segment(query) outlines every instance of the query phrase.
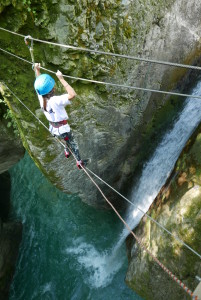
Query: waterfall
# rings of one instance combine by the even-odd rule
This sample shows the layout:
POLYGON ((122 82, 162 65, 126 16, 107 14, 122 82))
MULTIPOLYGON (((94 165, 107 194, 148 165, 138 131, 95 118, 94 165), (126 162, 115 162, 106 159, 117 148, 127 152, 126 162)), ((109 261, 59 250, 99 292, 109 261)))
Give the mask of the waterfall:
MULTIPOLYGON (((139 208, 145 212, 147 211, 162 187, 165 183, 173 168, 179 155, 192 133, 198 125, 201 120, 201 100, 188 97, 185 101, 184 107, 175 121, 172 128, 164 135, 162 139, 150 160, 144 164, 141 176, 133 188, 131 194, 130 198, 135 207, 131 205, 128 210, 126 221, 131 228, 135 228, 141 220, 143 213, 137 208, 139 208)), ((124 229, 120 236, 116 249, 122 244, 129 233, 127 229, 124 229)), ((201 95, 201 82, 199 82, 192 92, 193 95, 201 95)))
MULTIPOLYGON (((65 294, 70 299, 108 299, 109 294, 111 299, 116 298, 137 300, 141 298, 123 284, 127 265, 125 249, 123 243, 129 231, 125 230, 119 235, 119 226, 123 226, 117 218, 113 211, 107 211, 95 210, 82 202, 75 196, 65 194, 58 190, 46 180, 36 167, 27 154, 24 159, 11 169, 12 187, 11 196, 13 209, 17 218, 22 220, 24 225, 20 256, 10 294, 10 299, 52 299, 56 297, 62 300, 65 294), (27 269, 30 273, 27 278, 27 269)), ((165 182, 188 138, 201 120, 201 101, 197 99, 187 98, 182 110, 172 126, 171 130, 167 131, 150 160, 144 164, 140 178, 133 188, 131 198, 133 203, 144 211, 148 210, 152 202, 165 182)), ((143 215, 131 205, 129 208, 127 221, 133 229, 138 223, 143 215)), ((193 94, 201 93, 201 81, 194 90, 193 94)))

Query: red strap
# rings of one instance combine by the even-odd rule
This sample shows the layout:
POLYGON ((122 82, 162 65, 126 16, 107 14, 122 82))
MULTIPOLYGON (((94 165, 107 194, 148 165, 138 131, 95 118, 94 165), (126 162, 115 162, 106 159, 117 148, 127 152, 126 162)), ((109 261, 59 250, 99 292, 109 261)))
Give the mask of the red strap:
POLYGON ((68 123, 67 120, 63 120, 58 122, 53 122, 49 121, 51 125, 55 128, 58 128, 62 126, 67 124, 68 123))

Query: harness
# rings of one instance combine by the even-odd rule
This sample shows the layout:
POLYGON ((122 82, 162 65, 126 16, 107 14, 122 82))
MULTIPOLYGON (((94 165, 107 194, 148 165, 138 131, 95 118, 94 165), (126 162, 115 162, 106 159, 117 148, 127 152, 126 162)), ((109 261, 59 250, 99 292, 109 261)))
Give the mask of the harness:
POLYGON ((58 122, 53 122, 49 121, 49 122, 54 128, 58 128, 62 126, 67 124, 69 122, 67 120, 63 120, 58 122))

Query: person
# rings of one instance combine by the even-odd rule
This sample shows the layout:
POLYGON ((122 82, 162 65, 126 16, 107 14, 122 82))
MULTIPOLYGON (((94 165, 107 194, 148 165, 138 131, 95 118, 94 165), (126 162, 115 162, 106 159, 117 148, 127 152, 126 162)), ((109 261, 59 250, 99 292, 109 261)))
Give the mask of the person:
POLYGON ((48 74, 40 74, 40 63, 36 63, 34 66, 34 70, 36 75, 36 79, 34 83, 34 87, 37 93, 40 104, 46 117, 49 122, 49 130, 52 134, 61 138, 65 140, 66 144, 65 152, 65 156, 69 159, 70 153, 67 148, 70 148, 74 154, 76 158, 76 163, 78 168, 81 169, 85 165, 80 156, 77 143, 72 132, 68 122, 68 115, 65 109, 66 106, 71 104, 71 100, 76 96, 76 92, 74 90, 66 81, 63 77, 62 73, 58 70, 56 74, 57 77, 62 84, 66 92, 65 94, 58 96, 55 95, 55 80, 48 74))

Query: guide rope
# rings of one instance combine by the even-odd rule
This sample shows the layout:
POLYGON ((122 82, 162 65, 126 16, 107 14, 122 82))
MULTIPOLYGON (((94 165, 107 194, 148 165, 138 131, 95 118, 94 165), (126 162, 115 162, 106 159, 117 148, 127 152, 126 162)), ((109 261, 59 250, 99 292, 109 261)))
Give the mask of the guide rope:
MULTIPOLYGON (((193 66, 162 61, 157 60, 153 60, 131 56, 95 50, 67 45, 56 43, 46 41, 34 38, 30 36, 26 36, 10 31, 0 27, 0 29, 22 37, 24 37, 25 42, 28 46, 30 51, 33 66, 34 66, 33 41, 49 44, 75 50, 84 51, 94 53, 107 55, 129 59, 147 62, 179 67, 192 69, 201 70, 201 67, 193 66), (31 40, 31 48, 28 44, 27 38, 31 40)), ((127 228, 136 240, 139 245, 145 250, 172 279, 176 282, 194 299, 198 299, 198 297, 194 295, 192 291, 187 288, 182 281, 181 281, 152 254, 145 246, 142 242, 133 232, 129 226, 111 203, 104 194, 100 188, 92 178, 87 171, 87 170, 112 189, 116 192, 127 201, 131 204, 135 206, 134 204, 104 181, 94 173, 90 170, 81 166, 85 173, 100 192, 104 198, 127 228)), ((63 75, 65 77, 101 84, 109 85, 114 86, 125 88, 129 88, 139 90, 162 93, 171 95, 175 95, 187 97, 197 98, 201 99, 201 97, 197 96, 178 93, 168 92, 152 89, 116 84, 87 79, 76 77, 71 76, 63 75)), ((146 215, 153 221, 176 239, 201 258, 199 254, 177 237, 175 236, 163 226, 147 214, 137 207, 137 208, 146 215)), ((46 125, 10 90, 6 84, 5 84, 8 89, 33 116, 49 131, 46 125)), ((31 64, 29 61, 19 57, 1 48, 0 50, 15 57, 24 61, 31 64)), ((67 147, 57 138, 53 135, 61 145, 65 148, 67 147)), ((41 67, 43 69, 51 73, 56 73, 52 71, 41 67)), ((76 159, 71 149, 69 149, 71 153, 74 157, 76 159)))
POLYGON ((24 40, 26 45, 27 45, 30 52, 31 57, 32 61, 32 67, 34 70, 35 72, 35 77, 37 77, 37 74, 35 69, 34 69, 35 65, 35 63, 33 51, 34 50, 33 47, 33 40, 30 35, 26 36, 25 35, 24 40), (29 44, 28 39, 31 39, 31 47, 29 44))
MULTIPOLYGON (((82 81, 94 83, 104 85, 122 88, 137 90, 149 92, 155 92, 157 93, 171 95, 185 97, 189 97, 201 100, 201 96, 192 95, 180 93, 164 91, 155 89, 145 88, 138 87, 134 86, 124 85, 106 82, 88 79, 83 78, 79 77, 71 76, 63 74, 63 77, 70 78, 68 79, 73 79, 82 81)), ((25 62, 30 64, 34 64, 33 63, 10 52, 1 48, 0 47, 0 51, 4 52, 25 62)), ((40 69, 42 69, 50 73, 55 74, 57 73, 53 71, 43 67, 40 67, 40 69)))
MULTIPOLYGON (((158 60, 143 58, 121 54, 114 53, 110 52, 108 52, 92 49, 67 45, 59 43, 51 42, 44 40, 38 39, 30 36, 28 37, 34 41, 51 45, 62 47, 78 51, 82 51, 89 52, 93 54, 95 53, 98 54, 106 55, 115 57, 124 58, 132 60, 141 61, 151 63, 166 65, 177 67, 185 68, 190 69, 201 70, 201 67, 177 63, 170 62, 158 60)), ((20 36, 24 38, 26 37, 25 35, 17 33, 7 29, 0 27, 0 30, 8 32, 12 34, 20 36)))
POLYGON ((92 171, 87 167, 85 167, 86 169, 98 179, 106 185, 115 192, 121 197, 134 207, 144 214, 145 215, 152 221, 167 233, 179 242, 184 246, 187 248, 201 259, 201 255, 196 251, 193 249, 187 244, 177 236, 172 233, 164 226, 149 215, 139 207, 115 189, 105 181, 92 171))
MULTIPOLYGON (((98 176, 88 169, 89 173, 90 172, 100 180, 106 184, 106 185, 112 189, 124 199, 139 210, 144 214, 151 220, 154 222, 162 229, 172 236, 178 241, 186 247, 200 258, 201 258, 201 255, 198 253, 184 242, 181 239, 174 235, 167 229, 166 228, 151 217, 148 214, 138 207, 128 199, 122 195, 108 184, 98 176)), ((29 49, 31 48, 30 52, 32 60, 32 63, 13 54, 5 50, 0 48, 0 50, 1 50, 18 58, 22 59, 22 60, 31 64, 34 66, 33 46, 33 42, 29 48, 29 49)), ((50 72, 55 74, 56 73, 52 71, 42 67, 40 68, 50 72)), ((60 142, 62 146, 65 147, 65 146, 58 138, 59 144, 60 142)), ((27 44, 26 42, 28 37, 25 37, 25 43, 27 44)), ((29 110, 24 103, 22 104, 29 110)), ((62 76, 69 77, 73 77, 64 75, 62 76)), ((43 124, 47 130, 49 129, 43 124)), ((39 121, 40 122, 41 122, 37 117, 36 117, 39 121)), ((31 111, 30 112, 35 116, 31 111)), ((193 97, 193 96, 194 95, 190 96, 193 97)), ((201 100, 201 97, 199 97, 200 98, 201 100)), ((21 102, 19 99, 18 100, 21 102)), ((36 76, 36 73, 35 74, 36 76)))
MULTIPOLYGON (((158 265, 175 281, 186 293, 190 295, 192 299, 198 300, 198 296, 194 295, 194 293, 179 279, 166 267, 158 260, 144 244, 137 236, 132 230, 125 220, 124 220, 112 204, 105 195, 101 189, 98 185, 92 178, 84 167, 81 166, 83 170, 89 178, 91 181, 96 187, 107 202, 111 207, 116 214, 126 227, 130 233, 135 239, 140 247, 149 254, 158 265)), ((48 131, 50 133, 46 125, 23 103, 8 86, 4 83, 5 85, 11 93, 15 96, 17 100, 19 100, 22 105, 28 109, 28 110, 48 131)), ((56 139, 63 145, 61 146, 67 147, 57 138, 56 139)), ((71 153, 74 157, 76 159, 71 149, 69 149, 71 153)))
MULTIPOLYGON (((140 208, 119 192, 106 182, 102 179, 96 174, 87 167, 85 167, 87 170, 106 185, 120 196, 129 203, 140 211, 145 215, 152 221, 174 238, 186 247, 192 252, 200 258, 201 258, 201 255, 184 242, 178 237, 170 232, 169 230, 153 218, 150 216, 140 208)), ((58 138, 50 132, 48 128, 28 107, 12 92, 8 86, 4 83, 5 85, 8 89, 16 98, 40 123, 61 145, 65 148, 66 148, 66 145, 61 142, 59 138, 58 138)), ((72 151, 70 151, 74 157, 76 159, 72 151)))
POLYGON ((91 177, 85 169, 84 167, 83 169, 84 171, 90 179, 100 192, 104 198, 114 211, 119 218, 124 224, 130 233, 135 239, 140 247, 151 256, 154 261, 173 279, 180 287, 182 287, 185 292, 190 295, 192 299, 198 300, 198 296, 194 295, 194 293, 179 279, 162 263, 160 262, 144 244, 132 230, 125 220, 124 220, 112 204, 107 198, 104 194, 100 188, 96 183, 91 177))
MULTIPOLYGON (((201 255, 200 255, 194 250, 180 239, 176 236, 175 236, 168 230, 166 228, 151 217, 145 212, 132 203, 132 202, 122 195, 108 184, 98 176, 92 172, 92 171, 87 168, 89 172, 90 172, 109 187, 122 197, 128 202, 139 210, 144 214, 151 220, 154 222, 165 231, 169 234, 173 236, 175 239, 181 243, 195 254, 199 256, 200 259, 201 257, 201 255)), ((33 47, 33 40, 31 36, 29 35, 24 37, 25 44, 28 46, 30 53, 32 61, 32 67, 34 68, 35 64, 34 60, 33 47), (31 41, 31 47, 29 44, 28 39, 32 40, 31 41)), ((1 50, 22 60, 31 64, 31 62, 30 62, 15 55, 5 50, 0 48, 0 50, 1 50)), ((39 122, 41 122, 20 100, 21 99, 17 99, 38 119, 39 122)), ((55 74, 56 73, 52 71, 41 67, 41 69, 43 69, 50 72, 55 74)), ((57 137, 57 139, 65 149, 65 146, 57 137)), ((49 131, 47 127, 42 123, 45 128, 49 131)), ((72 78, 72 76, 68 76, 64 75, 66 77, 68 77, 72 78)), ((36 69, 35 71, 35 77, 36 75, 36 69)), ((74 158, 76 157, 73 154, 74 158)))

